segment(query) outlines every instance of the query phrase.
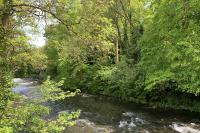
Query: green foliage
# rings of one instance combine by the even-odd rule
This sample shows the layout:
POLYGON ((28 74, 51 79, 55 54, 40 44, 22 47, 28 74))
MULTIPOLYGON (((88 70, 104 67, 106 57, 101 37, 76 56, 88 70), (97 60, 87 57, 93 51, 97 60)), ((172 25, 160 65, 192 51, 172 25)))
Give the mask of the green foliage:
MULTIPOLYGON (((56 83, 47 79, 39 88, 41 96, 40 98, 34 99, 27 99, 21 96, 18 96, 13 94, 13 100, 8 100, 6 108, 4 105, 3 109, 5 109, 3 113, 1 113, 0 127, 0 131, 11 132, 30 132, 47 133, 51 132, 53 133, 57 133, 62 132, 65 128, 69 126, 73 126, 75 123, 73 120, 79 116, 80 112, 81 111, 71 112, 62 112, 56 117, 58 118, 54 120, 50 119, 44 119, 44 117, 49 115, 51 109, 47 106, 42 105, 42 103, 50 101, 55 101, 63 99, 70 96, 72 96, 76 93, 69 93, 64 92, 58 87, 62 85, 62 82, 56 83)), ((1 103, 3 103, 2 100, 1 103)))
POLYGON ((134 67, 135 69, 132 68, 132 66, 128 65, 126 60, 124 59, 116 66, 105 67, 101 67, 98 71, 97 69, 95 76, 94 74, 94 85, 93 90, 97 89, 96 90, 105 95, 109 95, 121 99, 125 100, 139 102, 137 101, 144 102, 144 99, 145 101, 143 86, 144 79, 142 71, 140 72, 139 68, 135 65, 134 67))
POLYGON ((100 2, 96 0, 94 1, 84 1, 81 6, 77 6, 73 21, 81 17, 80 24, 72 26, 76 36, 72 36, 70 33, 63 30, 61 25, 52 25, 46 29, 48 42, 46 49, 47 55, 49 59, 48 71, 47 73, 52 75, 57 80, 65 78, 64 84, 66 89, 72 89, 77 88, 91 93, 109 95, 126 100, 132 100, 138 102, 156 102, 171 106, 175 103, 182 105, 186 104, 189 108, 193 106, 184 102, 178 102, 175 98, 179 93, 181 97, 188 94, 192 95, 191 97, 196 98, 195 95, 199 95, 199 56, 199 20, 198 16, 199 12, 199 5, 196 0, 188 1, 164 0, 147 2, 135 0, 131 1, 126 1, 116 0, 109 2, 102 2, 97 8, 96 4, 100 2), (120 56, 120 63, 114 61, 117 52, 120 56), (115 45, 117 39, 120 46, 115 45), (55 57, 52 57, 51 51, 54 52, 55 57), (164 94, 169 94, 165 100, 164 94), (52 27, 54 32, 52 33, 52 27))
POLYGON ((35 77, 40 78, 41 75, 40 75, 46 68, 46 60, 47 58, 43 52, 43 50, 42 48, 38 49, 33 47, 24 46, 24 49, 22 50, 16 51, 15 55, 14 53, 11 61, 12 65, 12 68, 10 68, 14 71, 15 77, 35 77))
MULTIPOLYGON (((112 22, 110 18, 105 17, 105 13, 107 12, 110 2, 106 1, 102 2, 98 1, 92 1, 83 1, 80 7, 76 9, 72 8, 71 12, 75 12, 72 17, 76 14, 76 18, 81 18, 80 23, 72 26, 73 28, 73 32, 76 33, 76 37, 71 35, 70 31, 63 30, 63 25, 57 24, 51 25, 46 28, 46 32, 45 36, 48 38, 48 43, 45 48, 46 52, 45 52, 48 58, 47 73, 53 77, 57 80, 64 78, 64 84, 67 89, 82 88, 87 89, 89 85, 86 85, 86 81, 87 82, 93 78, 93 72, 97 71, 99 65, 108 65, 113 62, 114 56, 114 45, 113 41, 115 34, 115 30, 112 26, 112 22), (91 21, 91 23, 87 23, 91 21)), ((77 6, 72 3, 72 7, 77 6)), ((70 12, 68 15, 72 15, 70 12)))
POLYGON ((154 8, 154 16, 151 23, 149 23, 144 35, 141 40, 140 46, 142 55, 141 64, 142 68, 146 71, 146 78, 145 85, 147 90, 155 88, 159 84, 165 88, 169 81, 173 81, 177 84, 178 88, 170 88, 172 89, 176 89, 181 92, 191 93, 197 95, 199 94, 199 62, 199 40, 197 36, 199 36, 199 25, 197 17, 193 17, 193 13, 197 12, 196 7, 200 4, 192 5, 197 1, 173 1, 175 0, 168 1, 162 0, 161 2, 153 4, 154 8))
POLYGON ((68 92, 70 91, 64 92, 60 87, 64 86, 63 85, 64 81, 56 82, 50 80, 50 77, 48 77, 46 81, 45 80, 41 86, 40 84, 39 91, 42 95, 41 100, 44 102, 49 100, 51 101, 55 101, 65 99, 66 97, 70 97, 75 95, 75 94, 79 92, 77 89, 76 92, 68 92))
POLYGON ((0 91, 1 89, 0 98, 0 116, 2 116, 4 112, 5 112, 8 105, 11 99, 12 101, 13 99, 13 95, 11 91, 11 86, 12 88, 13 84, 11 80, 11 76, 9 72, 6 72, 6 70, 2 68, 2 70, 5 70, 1 72, 0 73, 1 77, 0 78, 0 91))
POLYGON ((0 77, 0 109, 2 118, 1 121, 0 132, 18 132, 22 131, 27 132, 61 132, 65 126, 69 126, 74 124, 72 120, 78 115, 78 112, 60 114, 57 120, 43 120, 41 117, 48 115, 50 111, 47 107, 42 106, 37 102, 52 101, 66 98, 75 94, 66 91, 80 89, 86 92, 97 94, 102 94, 116 97, 120 99, 145 103, 146 102, 165 107, 169 107, 199 111, 200 77, 200 59, 199 55, 200 33, 200 3, 196 0, 154 0, 150 1, 136 0, 112 0, 108 1, 96 0, 72 0, 42 1, 36 4, 31 1, 25 1, 9 0, 7 1, 0 1, 0 16, 1 20, 0 25, 0 69, 2 70, 0 77), (40 87, 41 98, 31 103, 26 99, 18 97, 11 92, 11 75, 8 71, 12 72, 17 76, 34 76, 39 77, 45 73, 45 76, 50 75, 54 81, 51 81, 49 77, 40 87), (47 44, 44 48, 38 49, 30 46, 28 42, 29 39, 24 33, 21 27, 30 23, 34 28, 38 11, 42 11, 51 23, 46 25, 45 34, 47 44), (20 104, 13 110, 15 104, 13 99, 18 99, 20 104), (62 86, 66 92, 59 88, 62 86), (19 114, 23 111, 23 115, 19 114))

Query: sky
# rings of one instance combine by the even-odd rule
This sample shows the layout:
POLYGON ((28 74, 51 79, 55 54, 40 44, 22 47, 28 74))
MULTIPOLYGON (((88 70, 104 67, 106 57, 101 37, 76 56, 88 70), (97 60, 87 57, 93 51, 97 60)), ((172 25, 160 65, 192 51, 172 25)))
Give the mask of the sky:
POLYGON ((30 43, 36 46, 37 47, 41 47, 45 45, 45 37, 43 35, 45 32, 44 27, 45 29, 45 22, 43 21, 39 21, 38 27, 38 31, 40 32, 35 33, 37 32, 33 32, 31 27, 30 26, 26 26, 23 28, 25 31, 26 35, 30 37, 31 39, 30 38, 30 43))

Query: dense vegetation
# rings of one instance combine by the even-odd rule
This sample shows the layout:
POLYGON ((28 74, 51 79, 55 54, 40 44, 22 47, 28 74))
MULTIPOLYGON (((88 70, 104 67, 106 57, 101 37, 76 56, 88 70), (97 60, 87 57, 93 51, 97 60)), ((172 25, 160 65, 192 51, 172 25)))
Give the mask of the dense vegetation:
POLYGON ((1 0, 0 11, 1 23, 0 32, 0 49, 1 81, 0 106, 2 110, 6 109, 9 101, 12 101, 13 95, 10 91, 11 86, 8 81, 14 75, 17 77, 28 77, 32 76, 44 79, 49 76, 56 81, 64 80, 63 88, 66 90, 74 90, 79 89, 85 92, 96 94, 101 94, 115 97, 124 100, 152 104, 151 105, 183 109, 200 112, 200 75, 200 11, 200 3, 196 0, 80 0, 60 0, 56 1, 50 0, 46 0, 43 2, 33 2, 9 0, 1 0), (26 25, 35 26, 37 18, 48 20, 45 29, 46 45, 41 48, 35 48, 29 45, 29 40, 25 34, 22 27, 26 25))
POLYGON ((79 23, 76 25, 71 26, 71 30, 65 30, 62 24, 52 24, 47 27, 45 35, 48 41, 44 49, 48 58, 47 65, 47 74, 52 76, 56 80, 65 78, 65 89, 73 89, 78 88, 84 91, 97 94, 102 94, 117 97, 121 99, 146 103, 153 103, 160 106, 166 106, 199 111, 198 97, 199 93, 199 39, 199 4, 196 0, 190 1, 165 0, 159 1, 124 0, 106 1, 87 1, 70 3, 74 6, 69 11, 68 18, 73 18, 71 23, 79 23))
POLYGON ((112 96, 125 100, 129 100, 144 103, 152 103, 155 105, 199 111, 199 68, 199 31, 200 27, 199 22, 200 5, 198 1, 194 0, 190 1, 186 0, 172 0, 152 1, 130 0, 98 1, 90 0, 79 2, 78 0, 71 4, 72 8, 68 12, 67 17, 71 18, 72 23, 79 23, 74 25, 68 30, 64 29, 62 24, 52 24, 46 27, 46 31, 45 35, 48 41, 44 49, 47 56, 47 75, 51 75, 52 78, 56 80, 65 79, 65 89, 75 89, 77 88, 90 93, 101 94, 112 96))
MULTIPOLYGON (((12 87, 14 87, 12 80, 13 77, 40 77, 44 74, 42 74, 46 68, 46 56, 42 52, 42 48, 37 48, 31 45, 30 44, 29 37, 24 33, 27 32, 24 28, 28 25, 32 25, 33 32, 39 18, 40 19, 44 16, 43 13, 54 14, 49 9, 51 5, 47 2, 36 1, 34 2, 23 0, 20 1, 16 0, 0 0, 0 132, 3 133, 31 132, 33 133, 62 132, 67 126, 71 126, 75 124, 74 119, 79 116, 79 111, 75 112, 61 112, 57 117, 53 119, 43 119, 50 114, 51 110, 49 107, 43 105, 43 103, 51 101, 53 102, 74 95, 74 93, 63 92, 59 87, 62 86, 62 82, 57 83, 49 80, 49 78, 37 89, 41 92, 41 97, 34 100, 29 100, 31 99, 26 97, 12 92, 12 87)), ((58 6, 64 4, 62 3, 58 3, 58 6)))

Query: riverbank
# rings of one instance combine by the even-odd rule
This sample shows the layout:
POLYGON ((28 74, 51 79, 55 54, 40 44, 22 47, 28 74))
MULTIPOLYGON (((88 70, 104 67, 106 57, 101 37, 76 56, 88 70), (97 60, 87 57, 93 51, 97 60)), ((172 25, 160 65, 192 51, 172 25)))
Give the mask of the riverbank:
MULTIPOLYGON (((104 90, 92 92, 90 89, 86 90, 87 89, 82 89, 83 93, 81 94, 90 94, 102 97, 109 99, 115 100, 119 101, 119 102, 140 104, 144 106, 148 106, 150 108, 164 110, 172 110, 190 112, 194 113, 200 117, 200 97, 193 94, 184 93, 173 91, 166 91, 160 92, 156 90, 153 91, 149 93, 143 94, 142 99, 137 96, 129 96, 131 95, 123 96, 119 94, 117 95, 119 96, 114 95, 117 93, 113 92, 109 92, 105 93, 106 89, 104 90)), ((13 81, 18 83, 20 82, 29 81, 34 84, 39 84, 43 81, 33 78, 27 78, 19 79, 21 78, 17 78, 13 81)), ((100 90, 98 89, 92 89, 95 90, 100 90)))
POLYGON ((117 97, 115 94, 117 93, 113 92, 105 93, 103 92, 107 90, 96 91, 95 93, 91 93, 91 91, 89 90, 85 91, 85 89, 82 91, 85 92, 89 94, 92 94, 107 97, 115 99, 121 102, 135 103, 145 105, 143 106, 148 106, 152 108, 156 108, 160 109, 169 110, 184 111, 193 113, 198 114, 200 114, 200 97, 193 94, 185 93, 174 91, 165 91, 161 92, 154 90, 153 92, 147 93, 143 93, 143 94, 138 96, 132 95, 133 96, 128 95, 126 96, 118 94, 117 97))

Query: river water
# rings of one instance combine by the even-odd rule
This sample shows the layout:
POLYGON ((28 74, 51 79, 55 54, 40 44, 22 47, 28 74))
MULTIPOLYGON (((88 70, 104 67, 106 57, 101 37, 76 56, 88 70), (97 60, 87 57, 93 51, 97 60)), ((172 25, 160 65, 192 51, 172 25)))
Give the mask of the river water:
MULTIPOLYGON (((81 110, 80 117, 76 121, 76 126, 68 128, 63 132, 68 133, 200 133, 200 115, 184 111, 174 111, 170 110, 154 109, 147 106, 130 103, 125 103, 114 100, 111 98, 101 96, 99 97, 91 95, 85 94, 81 94, 81 95, 69 98, 62 101, 53 102, 46 104, 52 108, 52 112, 50 117, 54 117, 56 115, 60 112, 65 111, 72 111, 81 110)), ((19 93, 31 99, 36 97, 40 94, 37 93, 37 81, 29 79, 14 79, 14 81, 17 85, 13 90, 14 92, 19 93)))

